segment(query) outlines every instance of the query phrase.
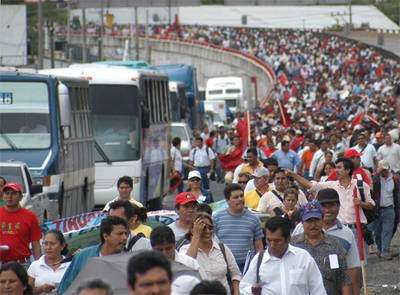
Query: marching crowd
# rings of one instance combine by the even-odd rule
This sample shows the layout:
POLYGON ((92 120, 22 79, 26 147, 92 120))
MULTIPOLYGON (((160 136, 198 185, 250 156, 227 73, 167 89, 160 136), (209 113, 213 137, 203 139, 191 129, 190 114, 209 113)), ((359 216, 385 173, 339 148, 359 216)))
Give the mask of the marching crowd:
POLYGON ((142 224, 147 218, 146 209, 132 198, 133 180, 129 177, 121 177, 118 182, 119 195, 105 206, 108 216, 100 223, 100 244, 79 251, 71 259, 66 259, 67 244, 60 231, 49 231, 43 237, 34 213, 19 206, 23 191, 18 183, 7 183, 1 178, 3 205, 0 209, 1 242, 10 246, 8 250, 0 250, 0 294, 62 294, 74 287, 75 295, 112 294, 110 286, 98 279, 75 286, 74 281, 90 258, 134 251, 144 251, 129 258, 126 283, 129 294, 317 294, 361 294, 361 266, 368 254, 377 255, 382 261, 393 260, 399 254, 391 251, 391 240, 398 227, 399 207, 400 148, 399 143, 400 126, 396 119, 396 93, 399 89, 399 68, 394 60, 384 57, 374 49, 332 36, 321 36, 302 31, 186 26, 175 28, 153 27, 153 35, 173 35, 242 50, 271 64, 277 76, 276 84, 264 109, 251 113, 249 133, 243 136, 236 125, 210 130, 206 125, 201 131, 193 130, 193 146, 188 163, 183 163, 180 151, 180 139, 173 138, 171 171, 184 175, 185 167, 189 170, 187 191, 180 185, 175 201, 175 210, 179 218, 172 224, 151 229, 142 224), (209 181, 226 182, 224 194, 228 208, 214 212, 208 204, 214 201, 209 181), (256 212, 267 213, 270 217, 265 223, 255 216, 256 212), (362 226, 362 238, 358 236, 357 225, 362 226))

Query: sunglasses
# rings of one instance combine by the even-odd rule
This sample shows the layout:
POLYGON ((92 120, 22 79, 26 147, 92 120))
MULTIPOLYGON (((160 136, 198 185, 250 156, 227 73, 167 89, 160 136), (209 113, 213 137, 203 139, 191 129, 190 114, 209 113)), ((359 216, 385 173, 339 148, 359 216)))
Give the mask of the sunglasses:
POLYGON ((247 181, 238 181, 239 184, 247 184, 249 182, 247 181))
POLYGON ((200 182, 201 179, 199 178, 192 178, 188 181, 199 182, 200 182))

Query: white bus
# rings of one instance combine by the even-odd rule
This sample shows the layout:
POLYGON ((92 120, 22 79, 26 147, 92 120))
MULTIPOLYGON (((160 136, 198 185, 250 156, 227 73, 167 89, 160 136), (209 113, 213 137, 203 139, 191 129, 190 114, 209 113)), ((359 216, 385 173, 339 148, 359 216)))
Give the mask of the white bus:
POLYGON ((252 95, 250 80, 248 77, 242 76, 227 76, 225 77, 215 77, 207 79, 206 90, 206 100, 224 100, 226 104, 229 108, 232 113, 242 112, 248 109, 254 108, 254 101, 255 99, 253 93, 252 95))
POLYGON ((132 197, 146 205, 149 210, 161 208, 162 197, 169 191, 169 152, 170 134, 169 125, 171 109, 167 75, 151 70, 139 70, 101 64, 76 64, 66 68, 47 70, 42 71, 56 76, 83 77, 89 81, 90 104, 92 109, 95 144, 95 202, 96 206, 101 206, 118 195, 117 186, 118 178, 125 175, 131 176, 134 180, 134 188, 132 197))

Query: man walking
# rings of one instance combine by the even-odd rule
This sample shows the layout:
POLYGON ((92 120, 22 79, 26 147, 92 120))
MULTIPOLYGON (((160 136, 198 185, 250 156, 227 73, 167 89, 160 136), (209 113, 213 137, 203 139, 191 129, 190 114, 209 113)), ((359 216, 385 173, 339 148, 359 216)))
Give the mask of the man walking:
POLYGON ((399 217, 399 179, 393 174, 391 172, 389 163, 385 160, 382 160, 378 162, 376 173, 373 178, 373 186, 374 188, 373 193, 374 199, 378 207, 379 218, 367 226, 373 231, 375 241, 378 249, 377 255, 385 260, 390 260, 393 258, 390 252, 390 246, 393 234, 395 232, 399 217))
POLYGON ((133 181, 132 177, 128 176, 123 176, 118 179, 117 186, 119 194, 120 195, 113 199, 108 202, 107 203, 103 209, 103 211, 108 211, 109 209, 109 205, 113 202, 119 200, 126 200, 130 201, 133 205, 136 205, 140 207, 144 206, 139 202, 135 200, 131 197, 131 193, 133 189, 133 181))
POLYGON ((84 249, 75 255, 70 265, 65 273, 57 290, 59 294, 63 294, 67 290, 81 270, 82 270, 89 258, 93 257, 110 255, 120 253, 124 250, 129 234, 129 229, 126 221, 118 216, 110 216, 102 220, 100 227, 100 231, 101 243, 84 249))
POLYGON ((269 189, 269 184, 268 186, 269 178, 269 172, 267 168, 263 167, 258 167, 252 175, 253 179, 254 179, 255 189, 249 191, 245 193, 244 197, 245 199, 245 205, 255 210, 257 209, 259 202, 261 198, 269 189))
POLYGON ((348 295, 352 294, 351 281, 347 267, 344 250, 337 239, 324 233, 322 230, 322 208, 318 201, 312 201, 301 207, 301 216, 304 229, 304 233, 297 235, 292 238, 293 245, 300 247, 308 251, 315 260, 322 274, 324 285, 328 295, 333 295, 339 294, 348 295))
POLYGON ((0 222, 1 226, 0 237, 0 244, 9 246, 9 250, 5 251, 0 251, 0 262, 5 263, 12 261, 18 262, 28 267, 30 263, 30 255, 31 257, 30 244, 32 247, 34 259, 39 259, 41 256, 41 251, 40 240, 42 236, 41 230, 36 215, 32 212, 20 206, 19 204, 23 197, 21 186, 16 182, 9 182, 4 185, 2 189, 4 203, 4 207, 0 207, 0 222))
POLYGON ((255 252, 261 251, 263 247, 262 239, 263 235, 259 219, 250 213, 244 206, 244 197, 243 190, 239 184, 230 184, 225 187, 224 191, 225 199, 228 204, 228 208, 217 212, 213 217, 216 234, 220 241, 227 245, 231 250, 241 271, 243 271, 248 251, 254 249, 255 252))
POLYGON ((267 250, 258 253, 251 262, 248 270, 240 282, 240 294, 247 295, 271 294, 290 295, 301 295, 305 294, 316 295, 322 295, 326 294, 321 274, 315 261, 308 252, 300 248, 290 245, 290 223, 288 219, 277 216, 269 219, 266 225, 266 242, 268 246, 267 250))
POLYGON ((195 147, 191 150, 190 155, 190 162, 192 166, 194 166, 195 170, 199 171, 201 175, 202 185, 204 189, 209 189, 209 178, 208 173, 213 174, 215 166, 215 159, 216 157, 214 151, 209 147, 203 144, 203 137, 197 137, 194 142, 195 147))
POLYGON ((194 214, 197 212, 198 202, 196 198, 192 193, 188 192, 182 192, 176 196, 175 201, 175 210, 179 217, 179 219, 168 226, 173 230, 175 237, 176 241, 182 240, 189 229, 190 225, 191 225, 194 214))

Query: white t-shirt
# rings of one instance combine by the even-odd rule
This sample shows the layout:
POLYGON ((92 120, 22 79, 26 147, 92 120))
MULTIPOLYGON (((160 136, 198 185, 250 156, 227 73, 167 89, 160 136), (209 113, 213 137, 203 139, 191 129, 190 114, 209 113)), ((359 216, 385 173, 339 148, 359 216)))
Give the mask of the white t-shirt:
POLYGON ((63 263, 55 270, 46 264, 44 255, 37 260, 33 262, 30 266, 28 270, 28 275, 35 279, 35 287, 41 286, 45 284, 51 284, 55 286, 54 290, 48 293, 41 293, 41 295, 53 295, 57 294, 57 288, 64 274, 71 262, 63 263))
POLYGON ((171 148, 171 159, 174 163, 174 169, 179 172, 182 172, 183 167, 182 156, 181 151, 179 150, 173 146, 171 148))
POLYGON ((168 225, 173 231, 175 236, 175 240, 178 241, 184 237, 184 236, 187 232, 187 230, 181 229, 181 228, 177 226, 176 221, 168 225))

